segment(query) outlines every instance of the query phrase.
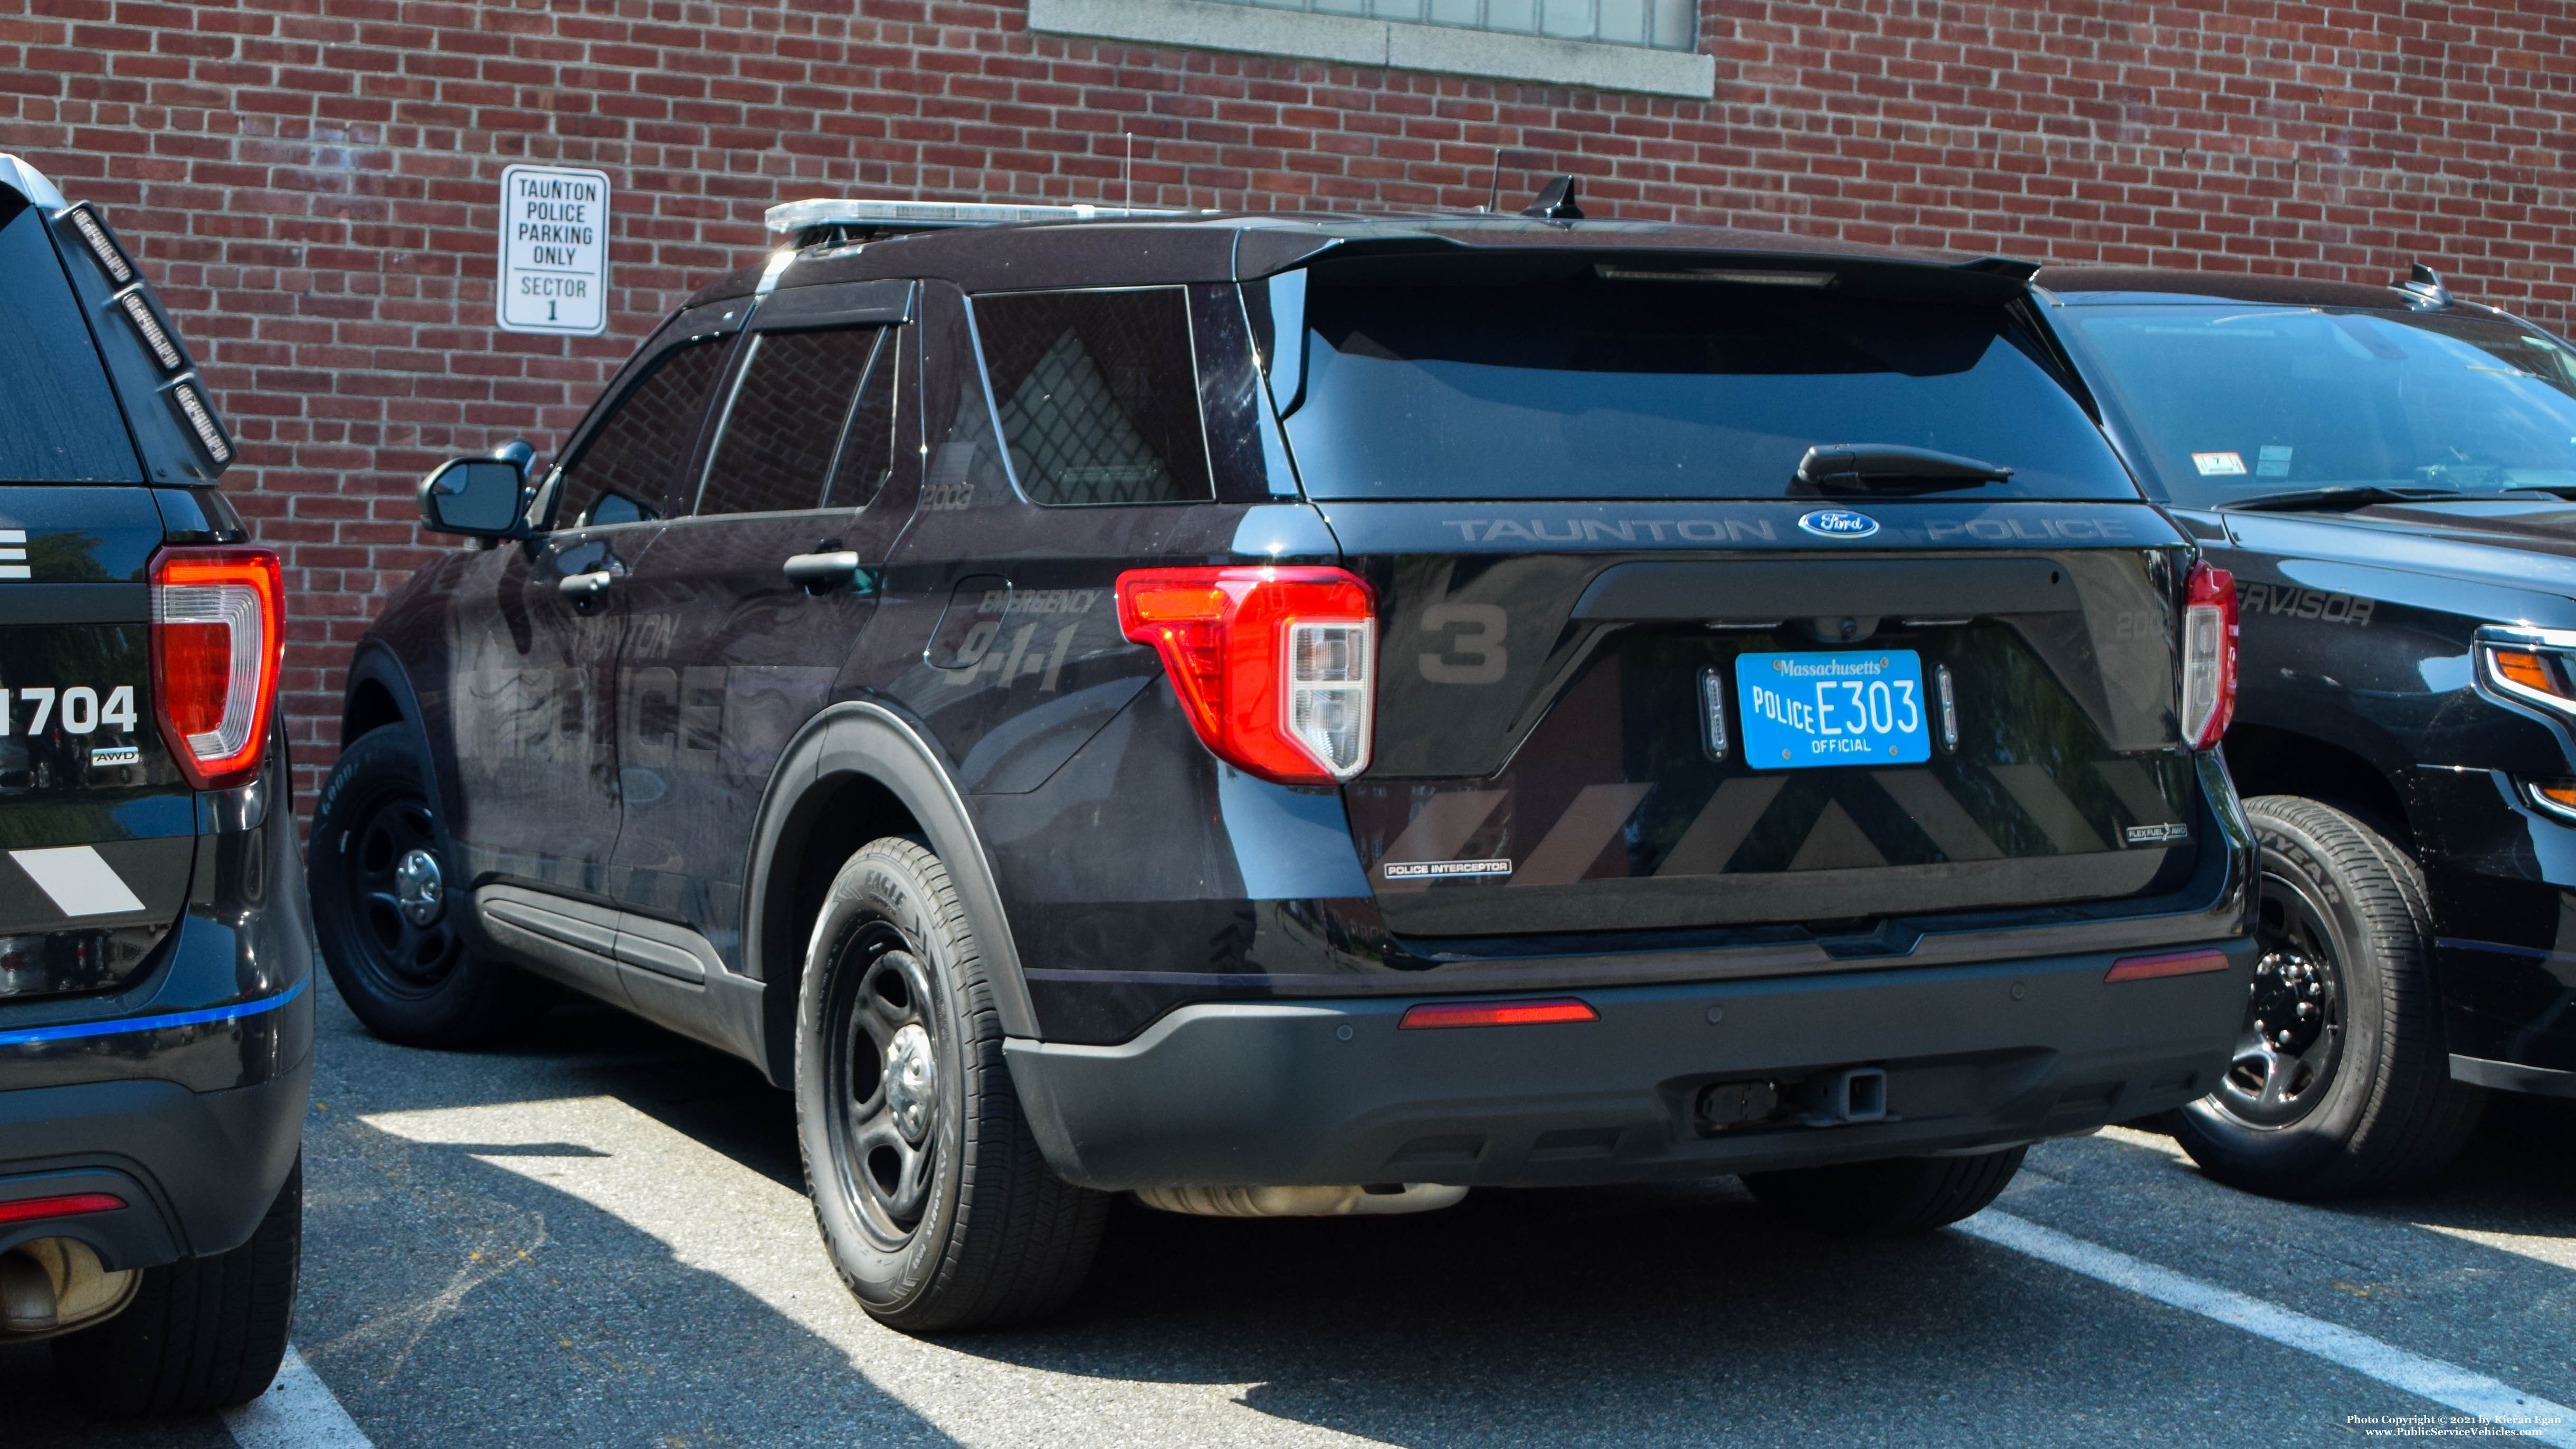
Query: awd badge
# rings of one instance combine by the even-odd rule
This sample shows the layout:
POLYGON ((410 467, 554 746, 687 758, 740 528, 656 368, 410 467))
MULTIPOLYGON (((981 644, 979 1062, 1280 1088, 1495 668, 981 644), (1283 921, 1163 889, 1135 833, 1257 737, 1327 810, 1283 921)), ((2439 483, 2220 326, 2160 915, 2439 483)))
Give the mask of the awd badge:
POLYGON ((1861 513, 1836 509, 1821 509, 1807 513, 1798 520, 1798 527, 1811 534, 1831 538, 1865 538, 1873 535, 1880 529, 1877 521, 1861 513))

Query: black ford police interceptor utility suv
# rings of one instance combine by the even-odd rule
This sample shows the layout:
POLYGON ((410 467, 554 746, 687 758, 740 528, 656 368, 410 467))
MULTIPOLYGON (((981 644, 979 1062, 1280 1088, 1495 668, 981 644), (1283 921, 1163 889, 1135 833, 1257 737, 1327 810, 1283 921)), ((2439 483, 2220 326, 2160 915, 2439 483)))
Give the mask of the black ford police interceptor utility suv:
POLYGON ((794 1090, 816 1213, 840 1271, 879 1318, 919 1330, 1024 1318, 1073 1291, 1114 1189, 1169 1210, 1238 1215, 1407 1211, 1452 1203, 1469 1187, 1742 1175, 1767 1200, 1831 1226, 1888 1231, 1954 1221, 1993 1199, 2031 1141, 2193 1100, 2225 1065, 2249 974, 2250 840, 2214 749, 2229 707, 2229 590, 2124 473, 2029 314, 2028 269, 1719 231, 1578 221, 1561 186, 1547 217, 1150 217, 864 202, 796 202, 771 214, 794 244, 701 292, 645 343, 531 490, 518 444, 424 480, 431 524, 498 541, 431 564, 389 606, 353 659, 344 758, 321 801, 310 864, 322 947, 355 1010, 389 1038, 453 1043, 500 1028, 533 972, 742 1055, 794 1090))
POLYGON ((2446 1164, 2477 1123, 2487 1088, 2576 1097, 2576 501, 2576 347, 2503 313, 2451 297, 2431 269, 2394 288, 2144 269, 2048 269, 2044 313, 2075 355, 2129 464, 2236 583, 2244 627, 2245 693, 2227 753, 2264 846, 2259 960, 2237 1054, 2218 1091, 2179 1116, 2179 1141, 2215 1177, 2276 1195, 2319 1196, 2416 1180, 2446 1164))
POLYGON ((0 857, 0 1345, 49 1339, 58 1369, 103 1411, 133 1413, 238 1405, 267 1389, 287 1345, 301 1234, 299 1146, 311 1065, 313 949, 274 703, 283 634, 279 569, 212 486, 234 451, 163 308, 98 211, 66 200, 19 158, 0 154, 0 857))

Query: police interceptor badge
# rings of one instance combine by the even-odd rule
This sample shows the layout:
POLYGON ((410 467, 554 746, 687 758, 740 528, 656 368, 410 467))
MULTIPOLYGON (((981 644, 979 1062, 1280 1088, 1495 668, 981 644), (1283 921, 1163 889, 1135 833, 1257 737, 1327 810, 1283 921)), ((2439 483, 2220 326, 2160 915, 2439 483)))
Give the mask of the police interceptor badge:
POLYGON ((1381 871, 1385 879, 1497 878, 1512 875, 1513 863, 1507 859, 1483 859, 1428 862, 1395 862, 1382 864, 1381 871))
POLYGON ((1818 537, 1846 539, 1868 538, 1880 530, 1878 522, 1866 515, 1846 510, 1822 509, 1808 512, 1798 520, 1798 528, 1818 537))

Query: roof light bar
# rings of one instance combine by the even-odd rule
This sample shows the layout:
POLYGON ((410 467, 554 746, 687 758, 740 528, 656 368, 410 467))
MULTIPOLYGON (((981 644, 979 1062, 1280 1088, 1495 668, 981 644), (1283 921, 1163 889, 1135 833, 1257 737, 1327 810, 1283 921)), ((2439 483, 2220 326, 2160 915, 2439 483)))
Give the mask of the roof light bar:
POLYGON ((1098 206, 1088 204, 1054 205, 819 198, 773 205, 764 215, 767 229, 811 245, 808 234, 841 231, 904 232, 1013 224, 1141 217, 1162 218, 1189 214, 1181 210, 1098 206))
POLYGON ((90 204, 84 202, 71 207, 64 215, 80 236, 100 266, 118 287, 136 282, 139 275, 131 260, 90 204))

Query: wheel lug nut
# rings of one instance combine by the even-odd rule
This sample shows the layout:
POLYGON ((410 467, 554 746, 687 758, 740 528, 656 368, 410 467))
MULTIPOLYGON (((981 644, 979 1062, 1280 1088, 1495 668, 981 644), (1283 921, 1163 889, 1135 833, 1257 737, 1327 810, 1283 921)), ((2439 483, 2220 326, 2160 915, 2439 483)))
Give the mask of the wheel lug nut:
POLYGON ((2266 1034, 2268 1029, 2265 1019, 2258 1018, 2253 1022, 2253 1027, 2258 1036, 2266 1034))
POLYGON ((2297 1005, 2297 1014, 2300 1019, 2305 1019, 2315 1014, 2315 1008, 2312 1003, 2302 1002, 2297 1005))

